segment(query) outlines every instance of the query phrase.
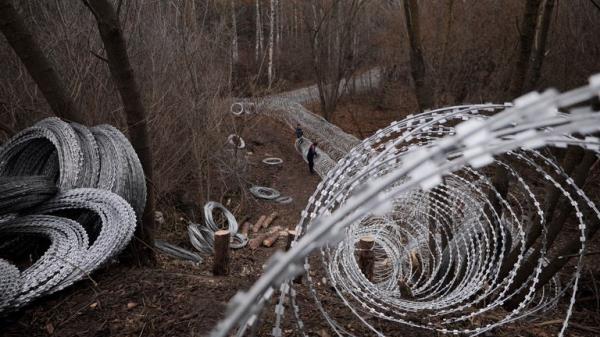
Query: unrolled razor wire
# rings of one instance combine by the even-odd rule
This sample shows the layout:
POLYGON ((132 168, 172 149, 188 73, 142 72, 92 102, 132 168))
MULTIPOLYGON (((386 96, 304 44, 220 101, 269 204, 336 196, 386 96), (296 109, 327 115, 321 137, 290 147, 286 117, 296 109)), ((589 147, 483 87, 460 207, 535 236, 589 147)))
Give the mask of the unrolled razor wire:
POLYGON ((311 197, 296 228, 297 237, 289 251, 273 254, 262 277, 247 291, 241 291, 231 300, 227 315, 214 329, 211 337, 225 337, 237 326, 241 334, 256 321, 256 317, 277 289, 280 293, 271 336, 281 336, 287 308, 299 334, 309 336, 302 320, 302 310, 291 281, 300 273, 305 273, 310 295, 330 328, 338 336, 356 335, 334 317, 350 315, 371 334, 383 336, 382 322, 402 324, 447 334, 480 335, 495 328, 556 307, 560 298, 567 298, 566 312, 559 335, 563 337, 573 310, 587 239, 600 228, 600 211, 589 197, 542 147, 581 147, 598 158, 600 142, 593 134, 600 132, 600 113, 589 105, 590 100, 600 98, 600 75, 595 75, 587 86, 560 94, 553 90, 525 95, 508 104, 465 105, 434 110, 414 115, 380 130, 353 148, 329 170, 311 197), (549 271, 554 263, 548 250, 553 238, 545 227, 544 186, 553 186, 575 215, 578 234, 575 268, 568 279, 560 280, 549 271), (356 242, 366 236, 374 238, 375 270, 370 280, 359 269, 356 259, 356 242), (512 184, 505 195, 496 189, 490 167, 505 171, 512 184), (325 271, 327 283, 335 289, 337 296, 321 300, 324 290, 313 277, 313 268, 325 271), (538 245, 526 246, 527 233, 534 224, 542 224, 538 245), (505 260, 516 252, 516 261, 506 267, 505 260), (317 249, 322 250, 318 260, 307 259, 317 249), (514 300, 511 311, 496 310, 514 300), (517 277, 525 272, 523 284, 515 284, 517 277), (348 309, 346 314, 339 313, 341 307, 348 309))

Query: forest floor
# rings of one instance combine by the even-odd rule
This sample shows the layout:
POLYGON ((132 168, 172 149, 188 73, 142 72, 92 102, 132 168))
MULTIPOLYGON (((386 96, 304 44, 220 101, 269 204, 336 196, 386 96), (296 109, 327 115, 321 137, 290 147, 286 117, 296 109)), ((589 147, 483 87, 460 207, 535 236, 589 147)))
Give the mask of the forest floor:
MULTIPOLYGON (((160 263, 155 267, 134 268, 120 264, 113 264, 95 272, 91 280, 83 281, 61 292, 34 302, 19 312, 0 321, 0 336, 63 336, 67 337, 150 336, 206 336, 225 314, 228 301, 240 290, 247 290, 259 278, 268 259, 277 249, 283 249, 286 239, 280 238, 274 247, 252 250, 248 247, 231 251, 230 275, 216 278, 211 272, 212 262, 210 258, 197 265, 158 254, 160 263)), ((287 228, 294 228, 300 217, 300 213, 319 182, 319 176, 309 174, 307 166, 293 147, 294 134, 285 125, 263 117, 258 117, 257 122, 242 135, 250 152, 250 180, 257 184, 275 188, 294 199, 292 203, 283 205, 260 200, 252 200, 249 213, 252 224, 262 215, 277 211, 279 216, 273 224, 287 228), (280 157, 285 161, 279 166, 265 166, 260 160, 270 156, 280 157)), ((334 122, 360 138, 366 137, 378 129, 403 116, 395 111, 375 107, 366 96, 342 101, 334 122)), ((520 321, 487 334, 487 336, 557 336, 565 312, 548 312, 534 322, 520 321)), ((362 326, 353 314, 343 307, 332 288, 325 283, 316 281, 316 286, 321 300, 331 317, 344 324, 345 329, 357 336, 369 336, 374 334, 362 326)), ((297 298, 307 333, 311 336, 327 337, 335 335, 319 312, 305 284, 297 285, 297 298)), ((576 306, 568 336, 598 336, 598 314, 595 302, 588 302, 576 306)), ((162 227, 159 238, 190 248, 185 225, 179 221, 177 215, 165 211, 167 224, 162 227)), ((432 336, 432 332, 376 320, 376 327, 389 336, 432 336)), ((273 305, 268 305, 258 336, 269 336, 274 320, 273 305)), ((283 328, 284 336, 299 336, 291 318, 285 321, 283 328)), ((323 270, 317 269, 312 279, 322 280, 323 270)), ((489 320, 499 313, 491 313, 489 320)), ((593 297, 594 293, 581 296, 593 297)), ((255 235, 250 230, 250 239, 255 235)), ((315 265, 319 263, 314 256, 315 265)))

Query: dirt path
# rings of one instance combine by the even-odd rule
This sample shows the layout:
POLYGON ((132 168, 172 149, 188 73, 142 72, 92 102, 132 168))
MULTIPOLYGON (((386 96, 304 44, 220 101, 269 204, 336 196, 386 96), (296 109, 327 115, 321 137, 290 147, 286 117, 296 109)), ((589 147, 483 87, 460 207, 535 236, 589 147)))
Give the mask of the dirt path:
MULTIPOLYGON (((264 263, 279 248, 283 248, 285 242, 281 238, 273 248, 262 247, 253 252, 249 247, 232 252, 231 274, 226 277, 213 277, 211 273, 212 260, 208 259, 199 266, 160 255, 159 267, 153 268, 132 268, 116 264, 95 272, 92 276, 95 281, 83 281, 55 295, 41 299, 18 313, 0 321, 0 336, 122 336, 205 336, 224 314, 229 299, 239 290, 248 289, 261 274, 264 263)), ((254 223, 260 215, 276 211, 281 215, 273 224, 293 228, 299 219, 299 215, 319 181, 318 176, 309 174, 307 165, 296 152, 293 146, 293 132, 277 122, 264 118, 243 136, 252 152, 250 180, 262 185, 275 188, 295 199, 290 203, 285 205, 259 200, 252 202, 250 214, 254 223), (260 161, 269 156, 281 157, 284 161, 281 166, 267 166, 260 161)), ((178 228, 177 233, 162 233, 163 237, 178 238, 177 242, 187 242, 186 227, 173 225, 165 228, 178 228)))

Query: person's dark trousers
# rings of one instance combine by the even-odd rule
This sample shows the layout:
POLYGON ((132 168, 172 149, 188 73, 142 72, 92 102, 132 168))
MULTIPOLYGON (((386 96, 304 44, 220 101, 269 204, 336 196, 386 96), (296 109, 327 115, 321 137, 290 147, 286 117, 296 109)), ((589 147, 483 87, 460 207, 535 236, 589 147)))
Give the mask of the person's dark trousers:
POLYGON ((308 162, 309 168, 310 173, 313 174, 314 174, 314 162, 313 160, 309 160, 308 162))

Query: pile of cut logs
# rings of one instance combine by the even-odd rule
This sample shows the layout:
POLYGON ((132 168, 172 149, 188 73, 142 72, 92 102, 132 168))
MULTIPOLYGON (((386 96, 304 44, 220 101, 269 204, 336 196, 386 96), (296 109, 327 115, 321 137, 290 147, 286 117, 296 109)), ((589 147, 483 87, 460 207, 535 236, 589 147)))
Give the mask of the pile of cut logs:
MULTIPOLYGON (((253 226, 249 217, 244 220, 241 229, 242 234, 248 237, 250 229, 256 236, 249 241, 249 245, 250 249, 254 250, 258 249, 261 245, 267 247, 272 247, 280 237, 287 237, 285 250, 289 249, 296 235, 296 231, 277 226, 269 227, 278 217, 276 210, 269 215, 261 215, 257 222, 253 226), (262 229, 267 231, 259 233, 262 229)), ((229 246, 230 234, 228 230, 220 230, 214 233, 215 243, 214 247, 215 253, 213 272, 214 275, 226 275, 229 271, 229 246)))

